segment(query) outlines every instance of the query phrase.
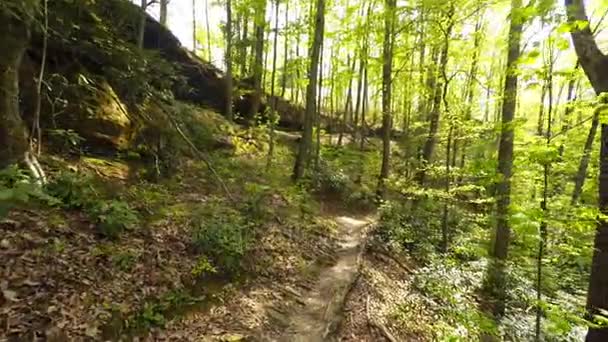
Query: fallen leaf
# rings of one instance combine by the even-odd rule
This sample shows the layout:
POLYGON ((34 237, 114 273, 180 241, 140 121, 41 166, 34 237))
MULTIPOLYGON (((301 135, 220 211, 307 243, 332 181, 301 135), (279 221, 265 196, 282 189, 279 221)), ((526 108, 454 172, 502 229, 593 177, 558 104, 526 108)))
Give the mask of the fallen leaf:
POLYGON ((2 293, 5 299, 15 302, 19 302, 18 296, 17 292, 8 289, 4 289, 3 288, 2 293))

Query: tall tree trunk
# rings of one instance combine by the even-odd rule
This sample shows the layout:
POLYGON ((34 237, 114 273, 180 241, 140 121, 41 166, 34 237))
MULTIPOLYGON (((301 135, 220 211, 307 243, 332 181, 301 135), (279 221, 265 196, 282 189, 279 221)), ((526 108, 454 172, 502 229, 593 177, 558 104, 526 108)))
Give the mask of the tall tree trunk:
POLYGON ((160 0, 160 21, 161 25, 167 27, 168 9, 168 4, 169 0, 160 0))
POLYGON ((226 72, 226 87, 227 91, 226 102, 226 117, 229 121, 233 121, 233 111, 232 104, 233 92, 232 57, 232 42, 233 38, 232 25, 232 7, 231 0, 226 0, 226 50, 225 54, 226 72))
POLYGON ((278 44, 279 0, 275 0, 275 25, 274 29, 273 52, 273 56, 271 78, 270 107, 269 138, 269 147, 267 163, 267 170, 269 170, 272 165, 274 151, 275 129, 275 124, 277 116, 277 99, 275 96, 275 87, 277 56, 278 44))
POLYGON ((497 318, 504 315, 506 295, 506 263, 511 233, 509 219, 509 211, 511 196, 511 182, 513 159, 514 134, 512 124, 515 114, 517 99, 518 77, 516 72, 517 64, 520 54, 520 46, 523 24, 520 13, 521 0, 512 0, 512 5, 510 19, 510 27, 508 37, 508 52, 504 90, 504 99, 502 103, 502 120, 497 172, 500 178, 496 186, 497 218, 497 225, 491 257, 492 261, 488 266, 487 291, 492 301, 494 314, 497 318))
POLYGON ((248 40, 249 40, 248 34, 249 20, 249 15, 245 13, 243 20, 243 32, 241 38, 240 50, 239 54, 240 58, 239 57, 240 67, 240 77, 245 78, 247 74, 247 52, 249 44, 248 40))
POLYGON ((363 90, 363 96, 361 116, 361 124, 360 126, 362 131, 360 143, 360 150, 364 149, 365 140, 367 135, 367 127, 366 116, 368 109, 368 63, 366 58, 365 63, 364 73, 363 90))
POLYGON ((289 34, 288 33, 289 11, 289 0, 285 0, 285 14, 284 21, 285 19, 284 33, 284 52, 283 73, 281 81, 281 98, 284 98, 285 96, 287 81, 287 74, 288 76, 287 68, 289 59, 288 56, 289 34))
MULTIPOLYGON (((549 178, 550 166, 546 161, 543 165, 543 186, 542 199, 540 204, 540 208, 543 213, 543 217, 540 223, 537 257, 536 261, 537 265, 536 299, 537 303, 536 308, 535 337, 535 341, 541 341, 541 334, 543 310, 541 305, 542 295, 543 269, 543 261, 545 254, 546 243, 548 234, 548 224, 546 218, 548 214, 549 178)), ((554 63, 553 48, 552 44, 546 44, 544 49, 548 49, 548 60, 544 61, 547 68, 545 78, 545 84, 548 103, 546 117, 547 115, 547 128, 544 134, 547 148, 550 148, 553 119, 553 73, 554 63)), ((544 102, 545 98, 543 93, 540 100, 544 102)), ((537 133, 543 134, 542 128, 537 133)), ((543 127, 542 123, 538 127, 543 127)))
POLYGON ((205 0, 205 22, 206 26, 207 44, 208 60, 211 64, 212 60, 211 39, 210 21, 209 18, 209 5, 208 0, 205 0))
POLYGON ((292 95, 293 95, 295 91, 295 98, 291 100, 295 104, 299 103, 299 99, 300 89, 299 84, 301 76, 299 59, 300 57, 299 47, 300 43, 300 35, 299 32, 296 36, 296 42, 295 55, 296 53, 295 59, 297 62, 295 66, 296 71, 295 88, 293 92, 292 90, 292 95))
POLYGON ((322 97, 323 81, 323 50, 324 46, 322 43, 320 54, 319 60, 320 60, 318 84, 317 99, 317 105, 315 119, 316 117, 316 140, 315 157, 314 164, 315 172, 318 172, 319 168, 320 157, 321 147, 321 123, 322 107, 322 103, 323 95, 322 97))
POLYGON ((319 60, 320 52, 323 40, 324 28, 325 0, 317 0, 317 5, 315 19, 315 27, 313 41, 310 50, 310 64, 308 74, 309 81, 307 86, 306 97, 306 105, 305 114, 303 135, 299 145, 298 152, 294 166, 293 179, 297 180, 301 179, 309 161, 309 156, 312 143, 312 135, 314 116, 316 104, 316 87, 319 64, 319 60))
POLYGON ((255 59, 253 65, 253 84, 254 92, 249 114, 248 117, 252 120, 258 112, 261 104, 262 88, 262 78, 264 58, 264 34, 266 22, 265 23, 266 9, 266 0, 262 0, 262 3, 257 5, 255 12, 255 59))
POLYGON ((140 7, 142 11, 141 13, 139 26, 138 31, 137 45, 139 49, 143 49, 144 45, 144 41, 145 29, 147 17, 146 11, 147 7, 147 0, 141 0, 140 7))
POLYGON ((543 76, 542 82, 540 102, 538 116, 537 131, 537 135, 541 136, 543 135, 544 123, 545 97, 546 99, 547 89, 547 82, 545 76, 543 76))
MULTIPOLYGON (((475 27, 473 53, 469 74, 466 87, 467 92, 466 99, 466 108, 464 118, 465 123, 469 122, 471 119, 473 107, 473 103, 475 98, 475 81, 477 77, 481 42, 483 34, 482 30, 483 24, 483 13, 480 13, 475 27)), ((459 148, 459 142, 462 142, 461 153, 460 168, 463 168, 465 163, 466 150, 468 145, 468 139, 457 136, 454 140, 453 157, 452 167, 456 165, 456 159, 459 148)), ((461 134, 462 134, 462 130, 456 130, 461 134)))
MULTIPOLYGON (((588 25, 575 25, 571 33, 575 49, 581 65, 597 94, 608 92, 608 77, 605 72, 608 68, 608 56, 602 53, 594 39, 592 31, 589 26, 583 0, 564 0, 567 10, 569 23, 584 22, 588 25)), ((603 218, 599 218, 597 225, 589 286, 586 305, 589 318, 592 318, 603 310, 608 309, 608 221, 603 218)), ((599 209, 604 215, 608 214, 608 124, 601 124, 601 143, 599 173, 598 201, 599 209)), ((608 341, 608 329, 595 327, 590 327, 586 338, 587 342, 608 341)))
POLYGON ((450 38, 454 23, 452 20, 453 13, 450 9, 449 18, 449 23, 445 33, 440 59, 439 72, 442 76, 435 86, 428 88, 430 89, 435 89, 432 109, 429 120, 429 133, 423 149, 422 158, 422 162, 423 164, 416 176, 416 180, 420 185, 424 184, 426 176, 426 168, 430 162, 431 162, 437 139, 437 132, 439 127, 439 123, 441 108, 442 92, 446 84, 447 78, 445 77, 449 55, 449 46, 450 38))
POLYGON ((383 117, 382 122, 382 137, 383 145, 382 162, 378 184, 378 195, 383 199, 386 194, 386 187, 384 183, 389 174, 390 168, 390 143, 392 123, 391 103, 392 97, 392 74, 394 35, 394 18, 395 14, 396 0, 385 0, 385 24, 383 48, 382 98, 382 113, 383 117))
POLYGON ((359 121, 359 113, 361 106, 362 90, 363 74, 364 70, 363 53, 364 53, 362 47, 359 54, 359 69, 357 79, 357 89, 355 105, 354 112, 353 129, 352 136, 354 141, 356 141, 357 137, 359 121))
MULTIPOLYGON (((350 76, 354 73, 356 58, 353 58, 352 66, 349 75, 349 81, 346 100, 344 112, 338 139, 338 146, 341 146, 343 141, 343 136, 347 129, 347 122, 349 121, 352 114, 352 77, 350 76)), ((351 56, 349 54, 347 57, 347 65, 350 65, 351 56)))
MULTIPOLYGON (((197 49, 197 39, 196 34, 197 28, 196 7, 196 0, 192 0, 192 28, 193 52, 196 53, 197 49)), ((148 1, 146 0, 142 0, 142 3, 148 1)))
MULTIPOLYGON (((28 45, 30 32, 28 22, 15 18, 13 14, 0 6, 0 43, 3 49, 0 49, 0 169, 17 162, 22 161, 28 150, 28 131, 25 124, 20 115, 19 104, 19 70, 23 56, 28 45)), ((18 14, 30 16, 34 16, 34 11, 31 7, 29 11, 18 14)), ((16 0, 12 2, 21 2, 16 0)))

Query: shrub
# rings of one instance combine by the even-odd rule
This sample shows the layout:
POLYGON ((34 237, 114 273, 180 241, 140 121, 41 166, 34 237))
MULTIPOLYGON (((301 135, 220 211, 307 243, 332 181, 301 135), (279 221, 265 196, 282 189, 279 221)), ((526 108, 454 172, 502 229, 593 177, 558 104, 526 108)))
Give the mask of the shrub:
POLYGON ((50 205, 54 205, 59 202, 57 199, 45 193, 37 184, 33 183, 27 172, 14 165, 0 171, 0 217, 5 216, 14 207, 20 205, 28 205, 34 203, 44 203, 50 205))
POLYGON ((132 209, 128 203, 120 200, 105 200, 93 185, 93 180, 91 176, 70 172, 62 173, 51 183, 47 187, 48 192, 61 200, 64 207, 83 210, 91 219, 95 221, 98 231, 102 236, 114 239, 118 237, 120 233, 127 229, 131 228, 139 222, 139 218, 135 210, 132 209))
POLYGON ((313 183, 317 191, 324 194, 335 194, 342 195, 351 191, 352 185, 349 178, 342 169, 336 168, 333 167, 323 160, 320 160, 318 168, 313 178, 313 183))
POLYGON ((195 214, 195 221, 193 229, 193 240, 196 247, 204 254, 210 257, 213 263, 225 271, 231 273, 238 272, 241 260, 250 247, 251 239, 251 227, 240 212, 231 208, 226 208, 222 203, 214 203, 211 207, 199 213, 195 214))
POLYGON ((92 178, 88 175, 72 172, 61 172, 48 184, 46 188, 49 194, 61 200, 63 206, 67 208, 84 209, 95 199, 99 197, 99 195, 92 184, 93 182, 92 178))
POLYGON ((379 224, 378 233, 381 239, 387 243, 392 243, 409 252, 416 258, 423 261, 427 260, 435 250, 435 246, 439 245, 440 222, 433 214, 431 210, 428 211, 422 208, 422 203, 417 205, 418 209, 414 210, 408 208, 403 204, 389 201, 384 203, 379 210, 380 217, 379 224), (424 214, 417 215, 419 210, 427 211, 424 214))
POLYGON ((96 220, 99 233, 104 236, 113 239, 118 237, 123 231, 131 228, 139 222, 139 219, 135 211, 126 202, 117 200, 110 200, 108 201, 99 201, 90 208, 86 210, 89 215, 96 220))

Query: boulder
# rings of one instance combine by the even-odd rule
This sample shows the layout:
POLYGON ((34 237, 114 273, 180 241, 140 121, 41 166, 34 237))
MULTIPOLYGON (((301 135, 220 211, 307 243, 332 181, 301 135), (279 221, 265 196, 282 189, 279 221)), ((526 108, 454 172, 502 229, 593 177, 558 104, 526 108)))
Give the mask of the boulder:
POLYGON ((108 147, 117 150, 126 150, 130 145, 133 128, 133 124, 127 110, 126 106, 119 98, 112 87, 106 82, 102 82, 96 86, 87 99, 83 103, 71 106, 70 110, 71 116, 60 126, 69 127, 86 139, 88 145, 94 144, 98 146, 108 147))

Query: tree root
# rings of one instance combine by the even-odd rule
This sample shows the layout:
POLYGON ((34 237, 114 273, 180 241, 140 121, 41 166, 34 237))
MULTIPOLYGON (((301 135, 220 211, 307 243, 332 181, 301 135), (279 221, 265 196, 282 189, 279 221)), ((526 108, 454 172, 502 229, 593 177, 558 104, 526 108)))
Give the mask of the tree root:
POLYGON ((36 184, 41 186, 47 183, 47 179, 45 174, 35 155, 28 151, 24 155, 24 162, 28 168, 35 180, 36 184))
POLYGON ((388 341, 393 342, 398 342, 399 340, 392 335, 386 326, 374 320, 371 316, 369 308, 370 297, 368 293, 366 301, 366 316, 368 324, 369 327, 375 329, 381 333, 388 341))
POLYGON ((385 249, 381 247, 375 246, 370 245, 368 250, 373 253, 375 253, 379 255, 389 259, 396 263, 398 266, 404 270, 409 273, 414 273, 414 269, 413 271, 412 268, 405 264, 390 253, 390 252, 385 249))

